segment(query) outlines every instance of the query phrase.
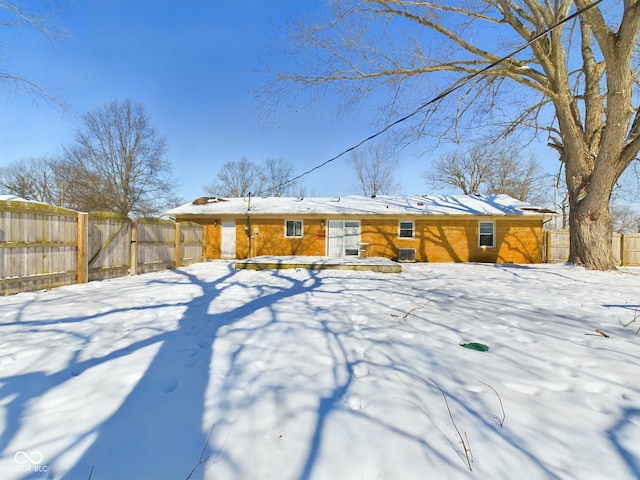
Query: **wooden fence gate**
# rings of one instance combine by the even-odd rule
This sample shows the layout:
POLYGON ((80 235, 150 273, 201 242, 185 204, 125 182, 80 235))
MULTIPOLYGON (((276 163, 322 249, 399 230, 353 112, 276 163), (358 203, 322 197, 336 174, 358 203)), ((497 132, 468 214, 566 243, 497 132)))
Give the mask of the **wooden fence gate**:
POLYGON ((89 214, 88 231, 88 277, 89 281, 119 277, 129 275, 131 266, 131 238, 132 224, 131 220, 112 213, 98 212, 89 214))

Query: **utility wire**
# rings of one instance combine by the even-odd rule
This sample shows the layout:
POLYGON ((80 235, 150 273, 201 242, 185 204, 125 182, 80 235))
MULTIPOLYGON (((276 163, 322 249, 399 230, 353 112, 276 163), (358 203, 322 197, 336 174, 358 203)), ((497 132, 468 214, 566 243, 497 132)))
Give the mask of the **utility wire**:
POLYGON ((279 187, 283 187, 290 184, 311 173, 322 168, 361 146, 365 143, 381 135, 397 125, 411 118, 419 113, 427 107, 443 99, 450 94, 461 88, 467 84, 472 80, 524 50, 549 33, 566 23, 578 17, 600 3, 604 0, 596 0, 591 4, 578 10, 573 14, 561 20, 544 31, 536 35, 530 40, 518 48, 507 55, 497 60, 480 70, 466 77, 461 81, 445 90, 430 100, 422 104, 413 111, 387 125, 383 128, 367 137, 349 148, 302 173, 280 184, 279 187))

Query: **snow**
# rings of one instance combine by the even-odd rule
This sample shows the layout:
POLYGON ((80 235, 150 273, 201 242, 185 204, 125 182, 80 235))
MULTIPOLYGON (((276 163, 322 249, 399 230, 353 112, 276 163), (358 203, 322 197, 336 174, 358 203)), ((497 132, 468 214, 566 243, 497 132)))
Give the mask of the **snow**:
POLYGON ((214 261, 186 268, 0 298, 0 479, 187 479, 234 479, 573 479, 640 479, 640 333, 640 268, 627 268, 617 272, 593 272, 565 265, 405 264, 400 274, 334 270, 234 270, 232 262, 214 261), (461 342, 479 342, 490 346, 488 353, 462 348, 461 342))
POLYGON ((0 201, 22 201, 24 202, 29 201, 14 195, 9 195, 3 194, 1 195, 0 196, 0 201))
POLYGON ((251 197, 250 202, 248 198, 210 198, 208 202, 196 205, 190 202, 166 212, 168 216, 194 214, 253 214, 274 215, 291 214, 338 215, 345 214, 368 215, 532 215, 554 214, 549 211, 518 200, 506 195, 425 195, 403 196, 379 196, 375 197, 359 196, 294 198, 290 197, 251 197))

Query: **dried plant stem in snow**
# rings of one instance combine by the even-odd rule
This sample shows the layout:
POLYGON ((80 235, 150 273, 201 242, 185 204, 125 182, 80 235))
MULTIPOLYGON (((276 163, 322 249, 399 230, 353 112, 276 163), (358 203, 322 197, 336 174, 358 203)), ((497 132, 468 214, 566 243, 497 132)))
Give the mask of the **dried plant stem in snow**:
POLYGON ((451 412, 446 395, 442 388, 432 379, 428 379, 441 393, 444 399, 445 404, 448 411, 449 416, 462 445, 465 454, 466 464, 470 471, 474 471, 472 469, 473 457, 468 437, 465 431, 463 435, 459 430, 451 412))
POLYGON ((414 311, 419 310, 427 306, 430 302, 430 300, 427 300, 424 304, 418 307, 415 307, 410 310, 402 317, 403 321, 407 321, 406 320, 414 311))
MULTIPOLYGON (((639 312, 638 307, 637 307, 634 313, 634 318, 625 324, 624 325, 625 328, 629 326, 630 324, 635 323, 639 316, 639 312)), ((637 336, 639 332, 640 334, 640 326, 635 332, 635 333, 637 336)))
POLYGON ((501 427, 502 427, 505 420, 506 416, 504 408, 503 403, 500 396, 496 390, 489 384, 482 381, 478 381, 482 384, 490 388, 496 395, 497 396, 499 401, 502 414, 502 419, 497 416, 494 417, 498 422, 501 427))
POLYGON ((205 464, 211 455, 205 455, 206 450, 209 444, 212 433, 215 426, 215 423, 213 423, 208 435, 207 440, 202 450, 197 464, 193 468, 189 474, 184 480, 189 480, 200 465, 205 464))

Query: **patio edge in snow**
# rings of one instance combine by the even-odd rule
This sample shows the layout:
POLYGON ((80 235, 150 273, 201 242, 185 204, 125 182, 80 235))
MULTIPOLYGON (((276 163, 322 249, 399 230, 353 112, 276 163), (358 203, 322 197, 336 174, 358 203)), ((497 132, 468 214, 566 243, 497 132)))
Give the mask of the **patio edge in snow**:
POLYGON ((371 271, 385 273, 402 273, 402 265, 389 259, 376 257, 370 258, 365 258, 357 257, 353 259, 344 258, 322 257, 305 257, 301 256, 291 257, 285 257, 266 256, 234 261, 234 269, 259 270, 294 269, 321 270, 327 269, 342 270, 371 271))

